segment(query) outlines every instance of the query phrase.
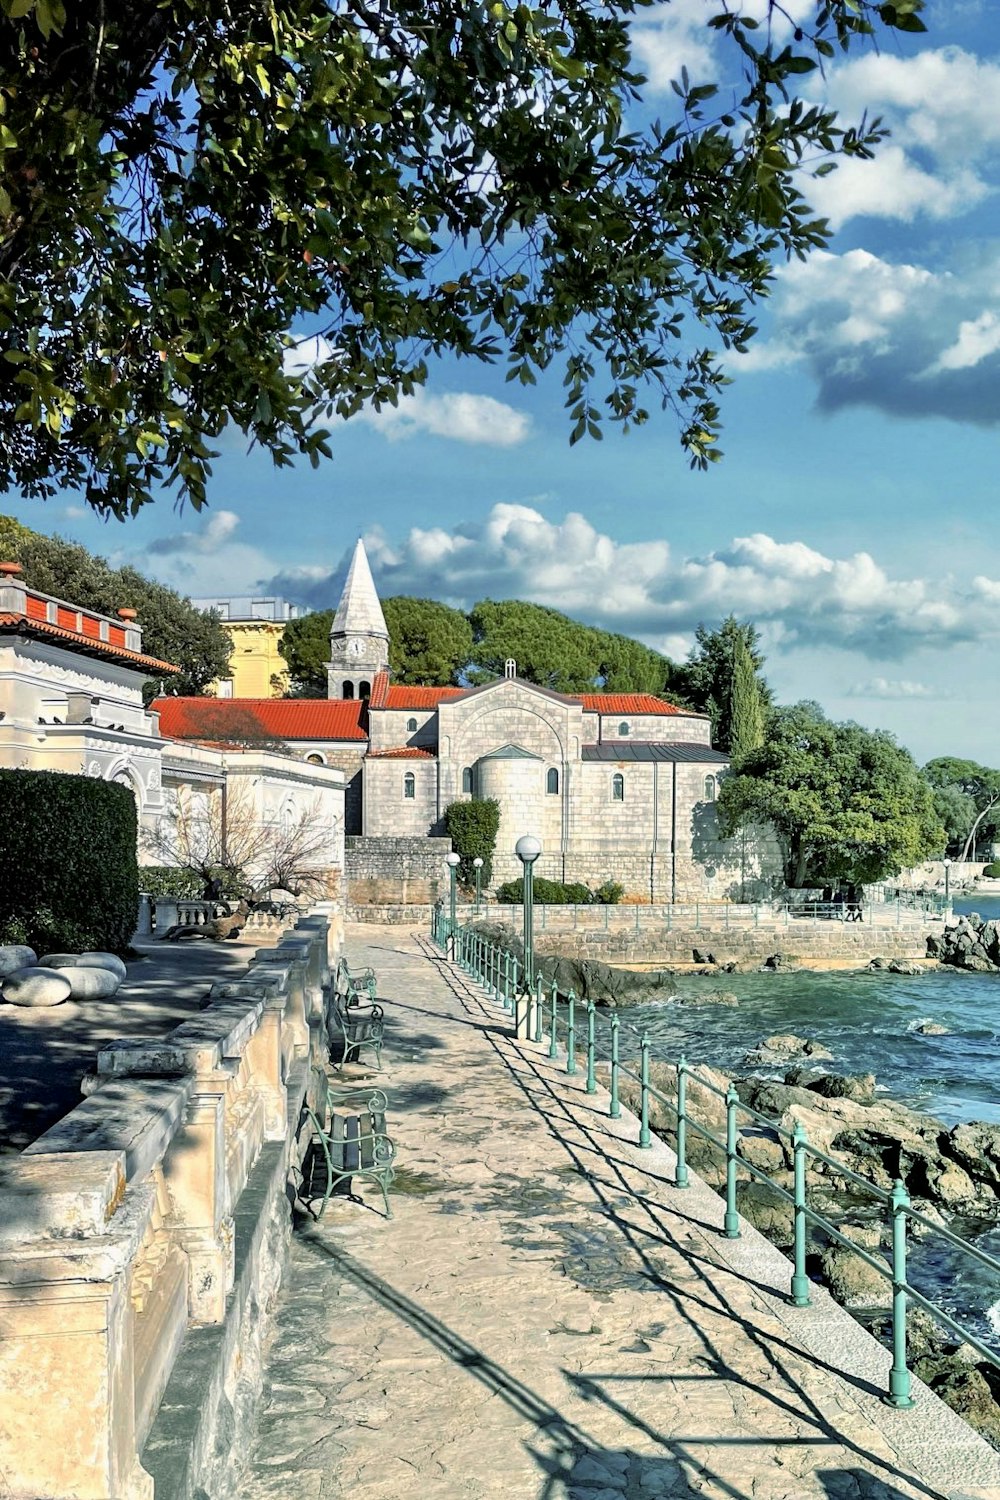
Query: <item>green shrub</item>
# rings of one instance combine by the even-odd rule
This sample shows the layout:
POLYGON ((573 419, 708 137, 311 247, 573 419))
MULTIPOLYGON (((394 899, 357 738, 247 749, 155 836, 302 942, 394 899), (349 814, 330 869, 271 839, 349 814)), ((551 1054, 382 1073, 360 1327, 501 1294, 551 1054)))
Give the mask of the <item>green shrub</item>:
MULTIPOLYGON (((139 890, 153 898, 169 896, 179 899, 202 899, 206 884, 206 876, 202 871, 183 866, 139 866, 139 890)), ((210 877, 217 877, 221 882, 223 898, 237 900, 251 897, 252 889, 237 873, 220 866, 213 866, 210 871, 210 877)))
MULTIPOLYGON (((624 889, 614 882, 605 882, 596 892, 580 882, 563 883, 535 876, 533 883, 533 899, 535 904, 570 904, 574 905, 605 904, 618 904, 624 889)), ((499 904, 514 905, 523 904, 523 879, 519 878, 501 885, 498 889, 496 898, 499 904)))
POLYGON ((482 858, 481 885, 485 891, 492 884, 492 866, 500 815, 499 803, 494 799, 474 799, 451 803, 445 811, 443 820, 446 832, 461 860, 458 870, 458 879, 463 885, 472 886, 476 882, 473 861, 477 856, 482 858))
POLYGON ((134 797, 128 787, 82 776, 43 771, 0 770, 0 943, 25 941, 38 952, 95 949, 125 953, 135 929, 138 903, 137 821, 134 797))
POLYGON ((983 874, 986 878, 995 879, 1000 879, 1000 861, 994 861, 984 867, 983 874))

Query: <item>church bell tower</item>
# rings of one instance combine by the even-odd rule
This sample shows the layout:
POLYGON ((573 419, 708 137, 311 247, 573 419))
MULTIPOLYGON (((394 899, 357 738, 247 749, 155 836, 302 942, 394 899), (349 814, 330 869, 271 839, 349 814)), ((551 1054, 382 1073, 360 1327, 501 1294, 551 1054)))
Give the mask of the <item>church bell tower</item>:
POLYGON ((330 658, 328 666, 328 698, 348 699, 369 697, 375 675, 388 670, 389 635, 370 569, 363 541, 359 539, 357 543, 330 633, 330 658))

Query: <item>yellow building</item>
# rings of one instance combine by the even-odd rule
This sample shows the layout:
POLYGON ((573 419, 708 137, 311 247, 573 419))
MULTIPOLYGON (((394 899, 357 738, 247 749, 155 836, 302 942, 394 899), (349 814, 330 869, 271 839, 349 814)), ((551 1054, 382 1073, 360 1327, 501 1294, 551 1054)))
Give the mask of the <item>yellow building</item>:
POLYGON ((213 683, 209 689, 219 697, 261 699, 282 697, 288 682, 287 664, 278 649, 286 624, 301 613, 299 608, 280 598, 231 597, 192 600, 196 607, 217 613, 232 642, 229 677, 213 683))

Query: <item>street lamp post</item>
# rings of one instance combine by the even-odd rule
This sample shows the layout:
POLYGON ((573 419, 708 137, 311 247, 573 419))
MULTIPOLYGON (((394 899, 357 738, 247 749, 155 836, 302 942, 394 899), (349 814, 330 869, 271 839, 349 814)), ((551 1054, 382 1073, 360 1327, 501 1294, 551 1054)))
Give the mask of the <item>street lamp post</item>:
POLYGON ((531 1012, 535 993, 534 982, 533 929, 533 866, 542 851, 541 841, 531 835, 524 835, 516 842, 515 851, 523 866, 523 967, 522 974, 525 1003, 522 1011, 519 996, 515 1005, 515 1032, 518 1037, 530 1038, 534 1031, 531 1012))
POLYGON ((944 866, 945 888, 945 903, 946 907, 950 906, 950 868, 952 862, 950 858, 946 857, 943 862, 944 866))
POLYGON ((456 911, 457 889, 457 869, 460 863, 460 856, 453 850, 446 857, 446 863, 449 867, 450 879, 450 942, 451 948, 450 955, 454 960, 456 949, 456 911))
POLYGON ((481 873, 484 861, 481 857, 476 856, 473 861, 473 865, 475 873, 475 905, 476 915, 478 916, 480 911, 481 897, 481 873))

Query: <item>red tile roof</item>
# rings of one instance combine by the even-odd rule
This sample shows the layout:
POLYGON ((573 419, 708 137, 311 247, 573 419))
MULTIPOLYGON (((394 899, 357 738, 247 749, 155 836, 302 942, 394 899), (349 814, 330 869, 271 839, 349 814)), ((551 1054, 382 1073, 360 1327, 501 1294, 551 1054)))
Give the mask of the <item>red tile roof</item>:
POLYGON ((0 631, 10 631, 29 636, 60 641, 89 655, 98 655, 149 670, 152 675, 177 674, 181 668, 127 648, 125 632, 121 627, 110 626, 108 641, 100 639, 100 619, 81 611, 81 630, 75 629, 77 612, 60 607, 56 615, 63 624, 48 623, 45 600, 29 594, 26 598, 26 613, 0 612, 0 631), (68 620, 72 620, 72 629, 66 626, 68 620))
POLYGON ((161 733, 170 738, 222 742, 229 737, 245 742, 253 738, 292 741, 307 740, 365 742, 368 737, 360 722, 365 704, 360 700, 296 699, 227 699, 200 697, 164 697, 154 700, 151 710, 160 714, 161 733))
POLYGON ((376 703, 373 696, 373 706, 404 710, 409 709, 428 709, 435 708, 443 701, 452 700, 463 695, 466 690, 459 687, 433 687, 402 685, 388 685, 384 702, 376 703))
MULTIPOLYGON (((576 695, 586 710, 608 715, 630 714, 635 715, 676 715, 688 712, 650 694, 640 693, 596 693, 576 695)), ((696 717, 704 717, 700 715, 692 715, 696 717)))
POLYGON ((405 759, 435 759, 435 753, 424 748, 409 746, 370 750, 367 759, 380 758, 405 759))

